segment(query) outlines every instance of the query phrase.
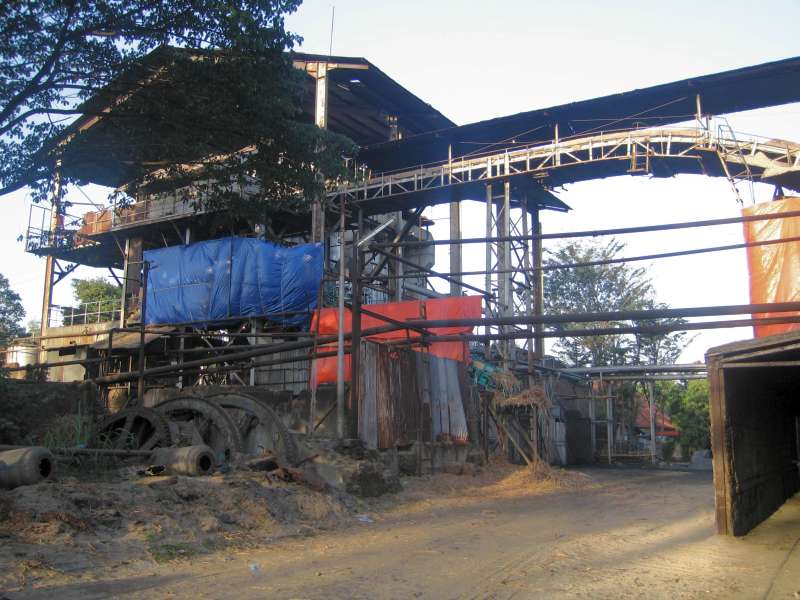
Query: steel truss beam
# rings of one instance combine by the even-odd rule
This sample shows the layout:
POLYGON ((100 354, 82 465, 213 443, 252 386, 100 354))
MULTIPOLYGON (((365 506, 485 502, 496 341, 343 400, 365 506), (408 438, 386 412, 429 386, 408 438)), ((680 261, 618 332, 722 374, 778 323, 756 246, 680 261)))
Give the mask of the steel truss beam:
MULTIPOLYGON (((361 204, 369 213, 371 202, 383 202, 425 192, 433 192, 475 183, 499 183, 513 177, 522 176, 532 177, 543 183, 558 173, 575 167, 615 162, 627 165, 623 173, 636 174, 652 173, 656 159, 668 159, 680 170, 685 162, 687 172, 697 172, 697 162, 701 161, 701 171, 708 175, 725 176, 730 179, 755 178, 765 181, 779 173, 800 171, 800 144, 752 137, 698 127, 692 128, 668 128, 603 132, 594 135, 552 140, 519 148, 510 142, 507 147, 486 155, 465 157, 392 173, 370 174, 362 180, 342 186, 328 193, 331 198, 345 197, 348 201, 361 204), (717 156, 722 165, 717 173, 710 173, 702 164, 703 158, 717 156)), ((599 175, 590 169, 585 174, 575 173, 574 180, 592 179, 599 175)))

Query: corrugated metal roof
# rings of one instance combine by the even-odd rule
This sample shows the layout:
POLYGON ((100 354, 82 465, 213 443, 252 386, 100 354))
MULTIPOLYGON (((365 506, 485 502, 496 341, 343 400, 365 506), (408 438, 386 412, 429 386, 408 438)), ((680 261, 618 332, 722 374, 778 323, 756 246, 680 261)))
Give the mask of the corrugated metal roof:
POLYGON ((703 113, 718 115, 800 101, 800 56, 787 59, 696 77, 586 100, 526 112, 418 135, 394 142, 381 143, 363 149, 359 157, 375 171, 384 171, 447 160, 448 146, 452 144, 454 158, 470 153, 483 152, 502 147, 501 141, 523 143, 551 139, 557 123, 561 137, 590 133, 594 131, 659 126, 691 120, 696 111, 696 95, 701 95, 703 113))

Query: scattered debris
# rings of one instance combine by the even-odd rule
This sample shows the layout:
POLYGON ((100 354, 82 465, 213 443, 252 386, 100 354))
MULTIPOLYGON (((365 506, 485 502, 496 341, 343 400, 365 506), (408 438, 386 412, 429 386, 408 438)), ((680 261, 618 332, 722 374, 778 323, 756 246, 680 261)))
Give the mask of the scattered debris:
POLYGON ((366 462, 359 465, 358 469, 348 479, 346 485, 346 490, 353 495, 364 497, 374 497, 389 493, 398 492, 402 490, 402 486, 398 475, 372 462, 366 462))
POLYGON ((362 523, 369 524, 374 523, 374 520, 367 515, 365 514, 360 514, 355 516, 356 520, 362 523))
POLYGON ((162 465, 151 465, 145 469, 136 471, 138 475, 150 477, 163 475, 166 471, 166 467, 162 465))

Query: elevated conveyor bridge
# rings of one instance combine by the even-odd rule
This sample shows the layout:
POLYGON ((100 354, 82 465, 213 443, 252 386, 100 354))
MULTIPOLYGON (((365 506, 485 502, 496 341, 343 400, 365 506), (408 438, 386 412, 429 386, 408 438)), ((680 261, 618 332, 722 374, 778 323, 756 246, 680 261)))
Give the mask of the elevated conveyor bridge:
POLYGON ((736 134, 725 124, 715 128, 701 126, 619 130, 545 141, 520 147, 512 142, 490 153, 473 155, 398 171, 367 175, 355 183, 342 185, 328 195, 337 203, 342 199, 360 206, 366 215, 470 199, 481 200, 485 199, 484 186, 508 181, 533 195, 532 200, 542 208, 558 208, 556 199, 546 190, 576 182, 625 175, 649 175, 655 177, 670 177, 680 174, 694 174, 728 178, 734 185, 740 181, 764 182, 800 191, 800 143, 736 134))

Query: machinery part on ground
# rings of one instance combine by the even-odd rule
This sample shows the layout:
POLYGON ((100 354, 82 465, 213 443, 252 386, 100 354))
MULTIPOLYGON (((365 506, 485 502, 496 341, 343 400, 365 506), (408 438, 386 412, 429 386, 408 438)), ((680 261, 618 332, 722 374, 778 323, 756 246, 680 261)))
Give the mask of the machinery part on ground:
POLYGON ((53 472, 54 466, 53 456, 48 449, 40 447, 26 447, 0 452, 0 488, 11 489, 21 486, 32 485, 50 477, 53 472))
POLYGON ((223 407, 233 419, 244 443, 243 450, 250 454, 261 454, 267 451, 281 458, 290 465, 295 465, 300 459, 300 450, 295 439, 276 412, 263 401, 253 396, 237 392, 226 391, 212 394, 206 397, 223 407))
POLYGON ((154 409, 169 420, 174 442, 178 445, 207 445, 213 451, 216 464, 229 461, 235 453, 243 452, 244 446, 242 437, 233 419, 218 403, 211 399, 189 396, 182 396, 162 401, 154 409))
POLYGON ((213 472, 215 465, 214 454, 211 448, 205 445, 196 445, 185 447, 159 448, 154 450, 150 462, 154 465, 159 465, 165 467, 166 472, 171 475, 198 476, 208 475, 213 472))
POLYGON ((122 410, 103 420, 98 426, 94 435, 88 445, 92 447, 149 451, 159 447, 166 447, 172 445, 172 437, 167 420, 158 412, 152 409, 141 407, 135 407, 122 410))

